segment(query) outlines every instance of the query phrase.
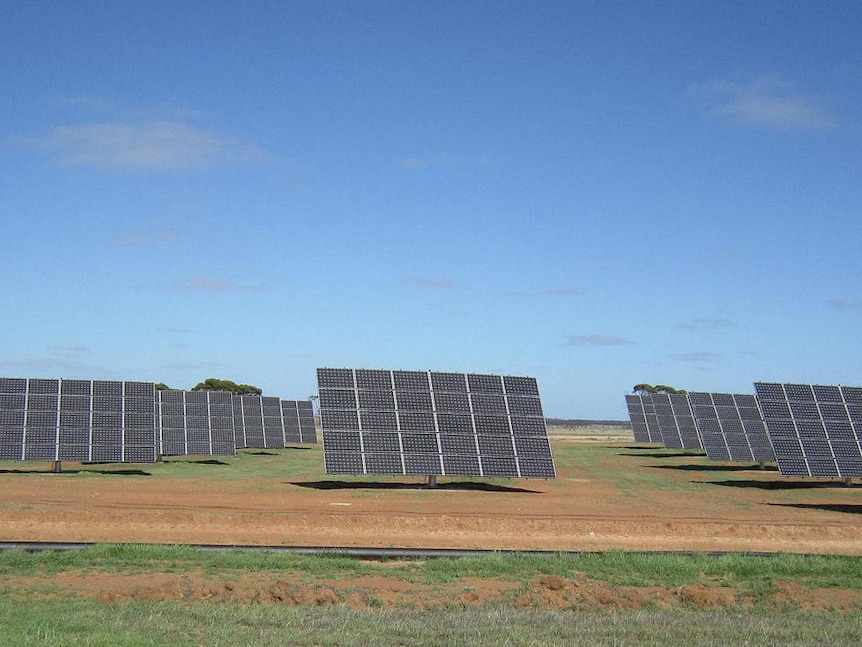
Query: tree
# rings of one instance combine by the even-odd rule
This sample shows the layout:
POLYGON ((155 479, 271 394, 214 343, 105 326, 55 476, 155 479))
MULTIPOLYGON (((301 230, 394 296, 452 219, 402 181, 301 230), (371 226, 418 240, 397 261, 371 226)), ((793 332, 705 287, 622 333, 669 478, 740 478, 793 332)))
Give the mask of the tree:
POLYGON ((637 384, 633 387, 633 392, 640 395, 655 393, 655 387, 649 384, 643 383, 637 384))
POLYGON ((238 384, 233 381, 215 378, 208 378, 194 386, 191 390, 196 391, 200 390, 219 391, 225 391, 237 395, 261 395, 263 390, 258 387, 246 384, 238 384))
POLYGON ((164 383, 160 382, 155 384, 155 389, 158 390, 173 390, 168 386, 164 383))
POLYGON ((666 385, 658 385, 654 386, 644 383, 636 384, 633 388, 633 392, 640 395, 659 393, 672 394, 685 394, 688 392, 683 389, 678 389, 674 387, 666 385))

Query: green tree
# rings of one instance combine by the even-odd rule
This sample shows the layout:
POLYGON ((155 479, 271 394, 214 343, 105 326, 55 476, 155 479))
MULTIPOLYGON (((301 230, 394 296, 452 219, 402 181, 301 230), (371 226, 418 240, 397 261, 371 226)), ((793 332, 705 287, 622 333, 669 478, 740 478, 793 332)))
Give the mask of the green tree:
POLYGON ((640 395, 655 393, 655 387, 649 384, 645 383, 636 384, 633 388, 633 392, 640 395))
POLYGON ((221 391, 225 391, 237 395, 262 395, 262 389, 253 385, 243 384, 238 384, 233 381, 215 378, 208 378, 194 386, 191 390, 196 391, 200 390, 221 391))
POLYGON ((683 394, 687 393, 685 390, 666 385, 655 385, 655 386, 645 383, 635 384, 633 388, 633 392, 640 395, 656 393, 675 394, 683 394))

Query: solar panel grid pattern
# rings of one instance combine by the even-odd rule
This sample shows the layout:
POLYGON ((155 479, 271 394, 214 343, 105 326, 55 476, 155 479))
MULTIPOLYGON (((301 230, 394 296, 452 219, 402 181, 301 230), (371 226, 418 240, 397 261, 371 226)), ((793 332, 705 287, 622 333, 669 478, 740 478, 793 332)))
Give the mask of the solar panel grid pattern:
POLYGON ((688 396, 700 436, 708 458, 717 461, 748 462, 761 462, 774 461, 775 457, 755 395, 741 394, 690 392, 688 396))
POLYGON ((169 390, 158 390, 160 442, 159 453, 163 455, 234 455, 236 450, 234 430, 233 405, 231 394, 226 392, 201 390, 195 391, 169 390))
POLYGON ((555 470, 535 378, 458 373, 321 368, 317 370, 325 468, 328 473, 554 478, 555 470))
POLYGON ((236 447, 253 448, 283 448, 285 444, 285 434, 282 405, 279 397, 267 396, 233 395, 235 438, 236 447))
POLYGON ((655 416, 662 443, 668 448, 691 449, 702 449, 702 444, 698 434, 689 402, 686 394, 675 394, 655 393, 643 396, 650 399, 655 411, 655 416))
POLYGON ((628 394, 626 398, 627 407, 632 425, 636 442, 658 443, 662 442, 661 432, 660 432, 654 406, 650 395, 642 395, 628 394))
POLYGON ((773 446, 780 473, 789 476, 846 478, 862 478, 862 387, 756 382, 755 388, 769 437, 773 446))
POLYGON ((0 378, 0 459, 13 460, 119 462, 154 462, 156 457, 157 426, 155 384, 150 382, 134 382, 62 379, 24 378, 0 378))
POLYGON ((312 443, 317 443, 317 438, 312 403, 308 400, 285 400, 281 401, 284 429, 284 444, 293 443, 307 444, 312 443))

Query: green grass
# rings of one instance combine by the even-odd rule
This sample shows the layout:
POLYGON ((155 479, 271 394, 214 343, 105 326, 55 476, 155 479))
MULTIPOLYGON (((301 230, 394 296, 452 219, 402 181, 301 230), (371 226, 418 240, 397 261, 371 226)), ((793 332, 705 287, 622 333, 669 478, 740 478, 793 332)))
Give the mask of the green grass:
POLYGON ((182 647, 328 645, 333 647, 427 645, 729 645, 858 645, 862 634, 862 613, 833 611, 806 612, 770 601, 777 582, 862 591, 862 559, 853 557, 782 555, 767 557, 741 555, 678 555, 617 552, 575 555, 494 555, 472 558, 448 558, 382 563, 329 554, 317 556, 253 550, 203 551, 187 547, 106 544, 80 550, 36 552, 17 550, 0 552, 0 645, 78 647, 125 647, 175 645, 182 647), (423 609, 421 603, 410 609, 389 609, 378 599, 368 599, 368 609, 356 610, 339 603, 293 607, 272 603, 130 601, 109 603, 71 595, 68 590, 44 584, 14 588, 15 576, 58 574, 62 572, 199 573, 228 582, 248 572, 263 582, 298 573, 311 585, 372 575, 431 585, 475 582, 474 577, 516 583, 512 594, 476 607, 452 602, 448 608, 423 609), (732 587, 744 594, 736 605, 707 612, 680 602, 669 609, 649 604, 638 610, 524 608, 517 600, 535 582, 547 574, 582 583, 586 579, 614 586, 644 586, 679 587, 689 585, 732 587))
POLYGON ((296 646, 383 647, 410 645, 416 647, 505 645, 509 646, 618 645, 710 646, 741 645, 805 645, 856 646, 862 633, 860 615, 827 612, 768 615, 721 612, 712 613, 634 612, 597 613, 491 608, 421 611, 386 610, 358 612, 342 606, 298 608, 264 605, 157 603, 102 604, 86 599, 40 599, 21 603, 0 595, 0 644, 22 647, 156 647, 169 645, 179 647, 221 646, 272 647, 296 646))
MULTIPOLYGON (((786 554, 767 557, 731 553, 720 555, 607 552, 567 555, 493 554, 479 557, 447 558, 400 562, 384 569, 388 576, 430 584, 449 583, 471 578, 493 578, 525 583, 541 575, 553 575, 565 578, 579 575, 620 586, 657 586, 676 587, 708 580, 727 585, 757 585, 764 581, 779 579, 809 586, 862 590, 862 558, 846 556, 813 556, 786 554)), ((0 575, 47 574, 70 570, 99 570, 115 572, 183 572, 198 570, 215 573, 237 571, 267 572, 300 571, 319 579, 342 579, 380 573, 380 565, 335 553, 306 555, 264 550, 205 551, 186 546, 103 544, 78 550, 29 552, 19 549, 0 552, 0 575)))

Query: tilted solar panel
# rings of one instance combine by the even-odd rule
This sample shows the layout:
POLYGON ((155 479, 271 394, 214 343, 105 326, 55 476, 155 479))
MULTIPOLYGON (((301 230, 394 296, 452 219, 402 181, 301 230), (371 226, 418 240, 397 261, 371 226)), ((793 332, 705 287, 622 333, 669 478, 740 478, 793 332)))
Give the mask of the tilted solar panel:
POLYGON ((151 382, 29 378, 0 378, 0 458, 10 460, 121 462, 154 462, 156 457, 157 427, 155 385, 151 382))
POLYGON ((708 458, 716 461, 755 462, 759 463, 776 460, 766 432, 766 428, 755 396, 748 394, 742 394, 691 392, 688 396, 699 433, 708 458))
POLYGON ((228 392, 202 390, 194 391, 172 390, 158 390, 160 443, 159 452, 163 456, 176 455, 234 455, 236 451, 232 396, 228 392))
POLYGON ((556 476, 537 384, 535 378, 495 375, 420 371, 320 368, 317 372, 325 468, 328 473, 484 476, 491 477, 552 478, 556 476))
POLYGON ((766 427, 781 474, 792 476, 827 477, 849 479, 862 477, 862 387, 756 382, 755 387, 766 427))

